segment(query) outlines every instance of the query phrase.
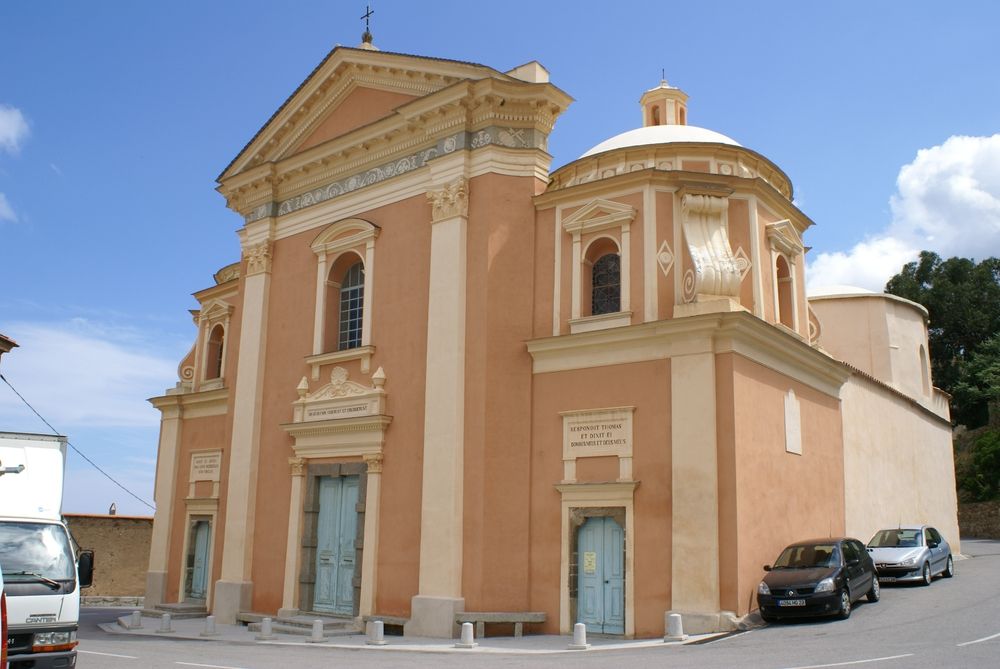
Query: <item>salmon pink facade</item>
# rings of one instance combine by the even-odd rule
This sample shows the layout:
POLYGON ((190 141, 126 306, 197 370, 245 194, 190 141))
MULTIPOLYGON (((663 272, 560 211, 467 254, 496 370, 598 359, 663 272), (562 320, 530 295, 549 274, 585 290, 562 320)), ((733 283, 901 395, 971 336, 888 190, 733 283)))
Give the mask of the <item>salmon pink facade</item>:
MULTIPOLYGON (((457 612, 542 612, 536 631, 566 634, 580 621, 593 631, 632 637, 661 636, 666 612, 682 612, 687 632, 731 629, 752 610, 760 569, 788 542, 808 536, 859 532, 881 523, 879 498, 904 488, 938 491, 912 505, 943 529, 955 518, 954 488, 897 474, 886 488, 862 464, 911 444, 859 442, 873 414, 846 406, 878 397, 893 407, 892 420, 912 425, 944 467, 950 462, 947 406, 929 383, 885 377, 851 363, 851 351, 892 347, 871 319, 830 327, 829 344, 806 295, 803 235, 812 222, 793 204, 790 179, 767 158, 718 133, 687 124, 687 95, 664 82, 641 96, 642 127, 610 139, 552 173, 545 148, 557 118, 572 101, 536 62, 503 72, 478 64, 382 52, 369 43, 332 51, 219 176, 219 191, 245 222, 239 233, 241 260, 216 272, 214 285, 197 293, 195 345, 180 366, 177 386, 151 401, 162 413, 146 605, 203 607, 225 623, 257 614, 326 616, 359 625, 368 617, 398 621, 408 635, 453 637, 457 612)), ((906 345, 926 348, 926 318, 906 305, 906 345)))

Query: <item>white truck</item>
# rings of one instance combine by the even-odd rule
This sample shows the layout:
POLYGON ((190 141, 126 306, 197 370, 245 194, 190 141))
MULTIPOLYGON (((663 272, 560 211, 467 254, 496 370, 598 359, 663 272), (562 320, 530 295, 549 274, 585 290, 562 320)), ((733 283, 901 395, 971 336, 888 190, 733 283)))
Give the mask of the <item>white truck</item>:
POLYGON ((6 638, 10 669, 61 669, 75 666, 80 604, 80 588, 91 585, 93 573, 93 551, 74 551, 74 543, 61 515, 67 439, 61 436, 0 432, 0 568, 3 572, 8 622, 6 638))

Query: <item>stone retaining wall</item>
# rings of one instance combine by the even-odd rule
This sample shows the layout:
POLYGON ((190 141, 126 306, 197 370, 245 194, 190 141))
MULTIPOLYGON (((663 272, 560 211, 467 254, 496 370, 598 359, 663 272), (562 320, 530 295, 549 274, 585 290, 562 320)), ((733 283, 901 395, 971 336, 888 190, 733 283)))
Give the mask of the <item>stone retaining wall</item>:
POLYGON ((958 508, 960 532, 963 538, 1000 539, 1000 501, 991 501, 989 502, 961 503, 958 508))
POLYGON ((135 598, 144 595, 152 527, 152 517, 104 515, 64 514, 66 522, 80 548, 93 550, 95 554, 95 566, 93 586, 82 591, 82 595, 87 598, 135 598))

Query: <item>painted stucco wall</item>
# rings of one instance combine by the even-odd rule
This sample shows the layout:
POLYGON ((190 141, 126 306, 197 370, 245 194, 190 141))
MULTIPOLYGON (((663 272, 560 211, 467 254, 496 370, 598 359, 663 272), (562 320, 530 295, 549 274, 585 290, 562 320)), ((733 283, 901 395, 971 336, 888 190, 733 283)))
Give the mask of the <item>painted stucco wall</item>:
MULTIPOLYGON (((633 478, 641 482, 634 492, 635 537, 626 537, 626 544, 634 553, 635 602, 633 611, 636 637, 663 635, 663 613, 669 609, 671 561, 671 416, 670 361, 664 360, 535 375, 533 384, 532 449, 530 465, 531 497, 530 550, 526 557, 530 562, 530 610, 547 611, 548 618, 542 629, 547 633, 559 633, 560 590, 560 570, 569 567, 561 564, 561 497, 555 486, 563 480, 563 421, 559 412, 610 407, 635 406, 633 429, 633 478)), ((578 458, 576 474, 579 482, 614 482, 619 476, 617 457, 578 458)))
POLYGON ((811 298, 810 305, 821 324, 820 346, 834 357, 852 365, 928 406, 932 406, 927 337, 926 314, 919 305, 893 296, 869 294, 811 298))
POLYGON ((844 465, 847 533, 866 543, 878 529, 912 523, 925 523, 935 526, 953 546, 956 554, 960 549, 951 429, 948 423, 921 411, 899 396, 867 379, 854 374, 843 388, 844 465))
POLYGON ((756 608, 755 591, 763 575, 762 566, 773 562, 783 548, 793 541, 844 533, 844 472, 840 401, 737 354, 717 355, 720 391, 727 386, 726 375, 731 374, 730 399, 720 399, 720 409, 732 405, 732 419, 720 423, 720 559, 722 609, 742 615, 756 608), (785 401, 791 389, 800 407, 802 455, 785 451, 785 401))

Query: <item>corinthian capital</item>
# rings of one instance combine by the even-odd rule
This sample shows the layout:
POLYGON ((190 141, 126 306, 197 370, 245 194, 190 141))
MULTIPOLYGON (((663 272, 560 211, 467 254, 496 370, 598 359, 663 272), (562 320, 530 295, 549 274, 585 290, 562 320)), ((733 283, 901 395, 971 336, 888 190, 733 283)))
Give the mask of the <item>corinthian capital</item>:
POLYGON ((271 261, 272 255, 271 244, 268 242, 261 243, 244 249, 244 257, 247 262, 247 276, 271 271, 271 261))
POLYGON ((449 184, 441 190, 427 192, 427 197, 432 206, 432 222, 449 219, 458 216, 467 216, 468 208, 467 179, 459 178, 449 184))

